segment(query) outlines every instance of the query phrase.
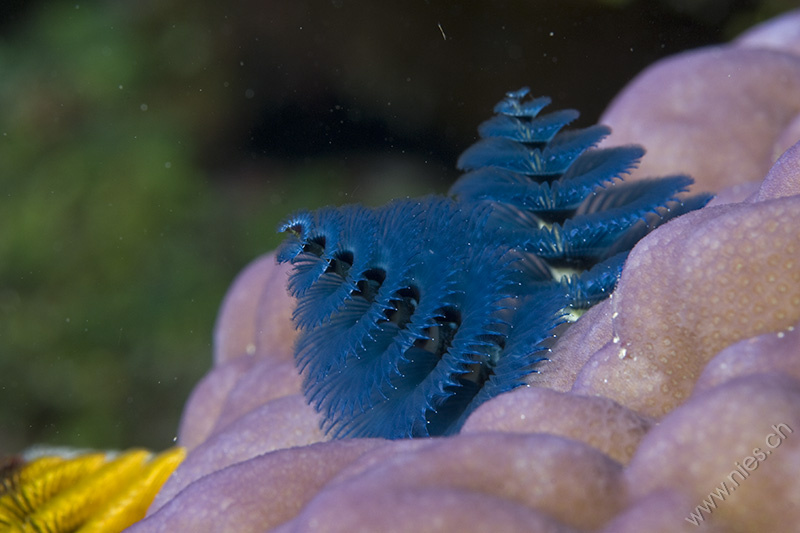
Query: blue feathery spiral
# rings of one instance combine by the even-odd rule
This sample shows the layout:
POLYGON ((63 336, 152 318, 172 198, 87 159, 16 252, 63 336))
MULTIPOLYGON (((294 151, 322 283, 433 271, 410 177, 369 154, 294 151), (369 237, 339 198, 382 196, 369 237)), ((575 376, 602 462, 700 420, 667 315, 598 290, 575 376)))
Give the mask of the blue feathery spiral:
POLYGON ((525 383, 525 379, 544 360, 555 328, 566 321, 570 312, 585 310, 611 294, 628 252, 641 237, 664 221, 705 204, 710 197, 702 194, 682 201, 677 198, 693 181, 685 175, 624 184, 621 177, 637 165, 645 150, 637 146, 598 149, 593 147, 611 131, 605 125, 561 132, 579 114, 570 110, 538 115, 550 101, 546 98, 526 99, 528 88, 509 93, 495 108, 495 116, 478 127, 482 139, 463 153, 457 166, 467 172, 451 187, 451 198, 438 196, 396 201, 375 209, 352 205, 296 213, 278 228, 289 235, 278 252, 278 261, 293 264, 287 288, 297 302, 293 317, 299 335, 294 353, 308 401, 323 417, 323 429, 335 437, 421 437, 457 433, 467 416, 484 401, 525 383))

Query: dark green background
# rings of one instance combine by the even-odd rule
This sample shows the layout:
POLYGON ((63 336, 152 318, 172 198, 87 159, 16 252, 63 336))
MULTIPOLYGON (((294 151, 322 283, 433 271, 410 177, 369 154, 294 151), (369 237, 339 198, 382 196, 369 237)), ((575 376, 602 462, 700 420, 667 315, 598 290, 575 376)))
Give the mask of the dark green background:
POLYGON ((552 95, 555 106, 581 109, 581 126, 594 122, 613 95, 637 72, 660 57, 701 45, 724 41, 744 27, 788 8, 794 1, 540 1, 379 3, 370 1, 244 1, 231 3, 203 1, 6 2, 0 12, 0 455, 40 443, 98 447, 169 446, 175 436, 180 412, 191 387, 210 368, 212 327, 220 300, 235 274, 256 256, 277 246, 276 223, 295 208, 356 201, 376 205, 394 197, 444 191, 457 175, 453 167, 457 154, 475 139, 475 128, 505 91, 529 84, 536 95, 552 95))

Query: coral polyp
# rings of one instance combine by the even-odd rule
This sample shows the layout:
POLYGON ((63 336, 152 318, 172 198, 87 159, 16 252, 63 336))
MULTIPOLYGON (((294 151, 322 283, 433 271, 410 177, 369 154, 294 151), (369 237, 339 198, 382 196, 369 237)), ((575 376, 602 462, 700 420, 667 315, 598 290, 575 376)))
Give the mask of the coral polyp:
POLYGON ((636 145, 601 150, 595 147, 611 131, 604 125, 562 132, 579 114, 569 110, 540 115, 548 98, 528 98, 528 89, 511 92, 495 108, 496 115, 478 128, 482 138, 459 157, 458 168, 468 171, 452 186, 450 197, 434 196, 396 201, 375 209, 354 205, 295 213, 278 228, 288 234, 277 259, 293 265, 287 288, 298 302, 292 318, 299 332, 294 358, 303 376, 305 397, 323 417, 323 428, 334 437, 418 437, 455 434, 472 411, 486 400, 524 384, 526 379, 547 356, 548 340, 572 312, 581 312, 607 297, 613 290, 628 252, 640 238, 664 221, 706 204, 708 195, 679 199, 693 181, 685 175, 623 183, 621 177, 635 167, 645 151, 636 145))

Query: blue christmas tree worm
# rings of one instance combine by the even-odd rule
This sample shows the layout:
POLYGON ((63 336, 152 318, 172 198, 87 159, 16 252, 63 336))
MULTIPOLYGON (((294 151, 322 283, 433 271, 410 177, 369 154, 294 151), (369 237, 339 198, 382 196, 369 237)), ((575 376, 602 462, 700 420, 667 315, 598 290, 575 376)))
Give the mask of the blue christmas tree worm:
POLYGON ((300 332, 294 359, 303 375, 305 397, 323 417, 323 428, 335 437, 420 437, 456 433, 472 410, 488 399, 519 386, 543 359, 555 327, 611 294, 628 252, 641 237, 664 221, 706 204, 709 195, 678 199, 693 181, 685 175, 623 183, 622 176, 636 166, 645 151, 640 147, 594 148, 611 131, 604 126, 562 131, 579 113, 569 110, 539 115, 550 102, 547 98, 529 98, 526 88, 510 93, 495 108, 495 116, 478 127, 481 139, 459 157, 458 168, 468 171, 453 186, 448 197, 435 196, 397 201, 376 209, 353 205, 295 213, 278 228, 288 234, 277 258, 294 266, 287 288, 298 302, 293 318, 300 332))

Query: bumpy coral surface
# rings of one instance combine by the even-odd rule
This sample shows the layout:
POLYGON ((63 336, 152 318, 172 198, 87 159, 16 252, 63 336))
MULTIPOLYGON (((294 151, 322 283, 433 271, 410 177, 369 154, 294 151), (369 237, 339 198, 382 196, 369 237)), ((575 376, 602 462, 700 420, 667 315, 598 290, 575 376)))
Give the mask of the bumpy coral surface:
POLYGON ((626 87, 614 100, 601 118, 601 122, 610 126, 614 132, 605 145, 623 145, 634 142, 647 147, 647 156, 630 177, 647 177, 668 171, 685 173, 695 178, 695 190, 716 190, 762 179, 777 158, 800 137, 800 53, 798 49, 800 16, 794 12, 751 29, 727 46, 703 48, 677 55, 652 65, 626 87))
POLYGON ((496 397, 476 409, 457 436, 409 440, 355 439, 330 441, 320 432, 318 414, 304 401, 291 353, 291 302, 285 294, 286 269, 268 255, 255 262, 233 283, 217 323, 214 370, 198 385, 186 409, 178 440, 190 449, 187 458, 163 487, 148 515, 130 531, 546 531, 665 532, 688 531, 795 531, 800 517, 800 341, 800 132, 797 127, 800 110, 800 11, 747 33, 729 46, 687 53, 654 66, 632 82, 606 113, 614 142, 643 144, 649 149, 641 171, 645 176, 688 172, 706 189, 721 191, 715 203, 657 228, 632 250, 614 295, 585 314, 553 347, 549 360, 526 386, 496 397))

